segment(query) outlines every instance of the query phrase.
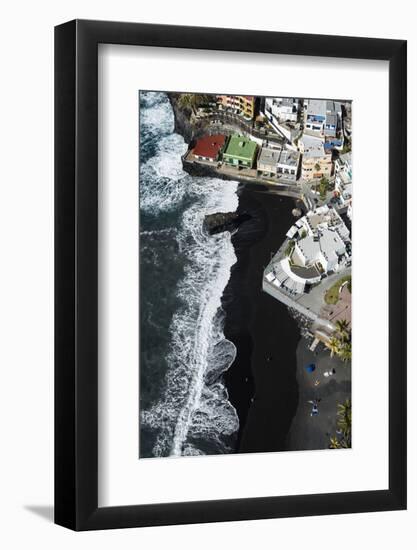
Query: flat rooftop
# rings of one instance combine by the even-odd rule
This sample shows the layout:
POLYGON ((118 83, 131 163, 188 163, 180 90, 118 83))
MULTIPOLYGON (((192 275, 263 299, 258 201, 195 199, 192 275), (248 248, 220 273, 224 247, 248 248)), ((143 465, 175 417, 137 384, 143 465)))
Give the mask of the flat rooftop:
POLYGON ((214 135, 206 136, 197 140, 196 144, 192 152, 195 156, 199 156, 203 157, 216 159, 221 149, 224 145, 226 140, 226 136, 218 134, 214 135))
POLYGON ((336 126, 337 122, 337 118, 336 114, 332 113, 328 113, 326 119, 326 125, 331 125, 336 126))
POLYGON ((319 147, 313 147, 304 149, 303 158, 307 159, 310 158, 318 158, 325 157, 326 155, 325 150, 323 144, 319 147))
POLYGON ((324 117, 325 117, 327 109, 327 101, 325 100, 310 99, 308 102, 307 113, 309 115, 318 115, 324 117))
POLYGON ((327 100, 326 102, 326 106, 327 112, 333 112, 337 113, 341 111, 341 103, 333 100, 327 100))
POLYGON ((304 133, 300 141, 303 147, 303 154, 304 158, 313 158, 324 157, 326 153, 325 152, 323 142, 320 138, 310 136, 304 133))
POLYGON ((280 164, 290 166, 294 166, 294 167, 298 166, 300 154, 298 152, 286 150, 282 150, 279 159, 278 164, 280 164))
POLYGON ((259 157, 259 162, 267 165, 275 167, 277 163, 280 156, 281 150, 279 149, 273 149, 264 147, 261 149, 261 153, 259 157))
POLYGON ((256 143, 243 136, 233 135, 230 139, 225 151, 225 155, 234 157, 238 158, 251 160, 254 156, 256 151, 257 146, 256 143))

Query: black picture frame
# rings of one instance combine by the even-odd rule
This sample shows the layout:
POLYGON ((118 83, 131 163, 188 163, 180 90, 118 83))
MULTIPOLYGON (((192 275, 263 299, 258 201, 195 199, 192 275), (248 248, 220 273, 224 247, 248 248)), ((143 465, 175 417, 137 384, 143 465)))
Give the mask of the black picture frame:
POLYGON ((78 20, 74 20, 55 27, 55 523, 76 530, 86 530, 269 518, 396 510, 406 509, 406 94, 406 41, 257 31, 78 20), (118 44, 362 59, 389 61, 389 476, 389 488, 384 490, 286 496, 112 507, 98 507, 98 351, 97 347, 98 313, 98 44, 118 44))

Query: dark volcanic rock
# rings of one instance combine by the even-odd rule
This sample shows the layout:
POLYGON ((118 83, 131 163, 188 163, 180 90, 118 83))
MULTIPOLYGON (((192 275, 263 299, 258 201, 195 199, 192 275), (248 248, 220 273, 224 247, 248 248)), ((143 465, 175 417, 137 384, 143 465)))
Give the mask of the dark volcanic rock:
POLYGON ((252 218, 249 214, 245 212, 239 214, 236 212, 228 212, 226 213, 216 213, 207 215, 204 220, 204 227, 207 232, 211 235, 226 231, 230 231, 231 232, 244 222, 252 218))
POLYGON ((191 113, 189 109, 185 109, 179 105, 179 98, 180 94, 171 92, 167 94, 174 113, 174 132, 182 136, 187 144, 189 144, 197 138, 206 133, 207 129, 207 124, 203 121, 194 122, 192 125, 190 119, 191 113))

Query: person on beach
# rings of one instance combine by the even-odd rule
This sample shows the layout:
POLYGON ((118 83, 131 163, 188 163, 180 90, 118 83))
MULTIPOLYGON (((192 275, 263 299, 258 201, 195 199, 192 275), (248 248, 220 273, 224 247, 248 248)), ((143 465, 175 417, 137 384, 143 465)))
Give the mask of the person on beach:
POLYGON ((310 416, 314 416, 318 415, 319 411, 318 410, 318 402, 322 399, 318 400, 314 399, 315 400, 309 400, 308 402, 312 404, 312 409, 310 415, 310 416))
POLYGON ((317 405, 313 405, 312 410, 310 414, 310 416, 314 416, 318 415, 318 409, 317 405))
POLYGON ((334 368, 328 371, 326 371, 322 374, 326 377, 329 377, 335 374, 336 372, 336 371, 334 368))

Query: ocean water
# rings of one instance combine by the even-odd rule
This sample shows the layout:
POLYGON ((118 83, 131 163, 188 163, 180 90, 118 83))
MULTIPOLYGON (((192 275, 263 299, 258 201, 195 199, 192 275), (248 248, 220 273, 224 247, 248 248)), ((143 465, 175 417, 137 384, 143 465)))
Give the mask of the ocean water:
POLYGON ((229 401, 222 375, 232 363, 236 355, 236 347, 223 336, 224 313, 221 307, 221 298, 230 276, 230 272, 236 258, 229 231, 210 237, 203 229, 203 219, 209 213, 234 211, 238 208, 237 183, 213 178, 192 177, 182 170, 181 155, 188 149, 182 137, 174 133, 174 118, 172 109, 166 94, 157 92, 139 92, 140 118, 140 406, 139 432, 140 436, 139 457, 148 457, 216 454, 234 452, 239 423, 236 411, 229 401))

